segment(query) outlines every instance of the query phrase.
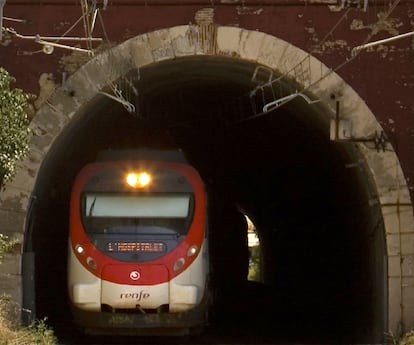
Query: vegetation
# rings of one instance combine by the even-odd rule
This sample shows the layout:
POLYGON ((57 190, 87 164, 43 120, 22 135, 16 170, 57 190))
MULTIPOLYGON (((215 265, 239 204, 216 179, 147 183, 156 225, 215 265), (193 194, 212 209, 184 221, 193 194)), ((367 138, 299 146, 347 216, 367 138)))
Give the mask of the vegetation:
MULTIPOLYGON (((11 300, 8 296, 2 295, 0 298, 0 345, 53 345, 58 343, 51 329, 50 330, 44 321, 37 321, 29 327, 21 327, 19 323, 19 308, 16 303, 11 300)), ((6 253, 10 251, 17 242, 16 240, 11 240, 6 236, 0 233, 0 262, 6 253)))
POLYGON ((0 67, 0 186, 15 176, 16 162, 21 159, 27 154, 30 131, 29 126, 29 119, 27 113, 29 106, 29 102, 31 95, 25 93, 20 89, 11 87, 14 80, 5 69, 0 67))
POLYGON ((409 332, 400 340, 399 345, 414 345, 414 330, 409 332))
POLYGON ((44 321, 38 321, 29 327, 20 327, 18 324, 16 315, 17 315, 16 309, 14 303, 6 296, 0 296, 0 345, 51 345, 58 344, 52 330, 50 330, 44 321))
POLYGON ((249 248, 250 255, 249 262, 249 264, 248 279, 252 281, 259 281, 261 280, 260 273, 260 256, 261 258, 260 246, 253 246, 249 248))
POLYGON ((12 249, 17 242, 17 240, 10 240, 7 236, 0 233, 0 264, 5 254, 6 253, 12 250, 12 249))
POLYGON ((248 235, 249 257, 248 280, 253 281, 261 281, 261 274, 260 270, 261 264, 261 251, 260 244, 256 230, 256 229, 252 221, 246 216, 248 227, 248 235))

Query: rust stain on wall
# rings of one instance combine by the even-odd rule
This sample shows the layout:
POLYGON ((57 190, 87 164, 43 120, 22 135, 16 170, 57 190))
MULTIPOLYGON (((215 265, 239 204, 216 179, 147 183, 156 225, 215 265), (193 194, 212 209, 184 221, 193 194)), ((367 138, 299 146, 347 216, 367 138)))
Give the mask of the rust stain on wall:
POLYGON ((347 41, 343 39, 330 40, 326 40, 320 43, 316 33, 316 28, 308 26, 303 29, 310 35, 310 41, 316 43, 312 46, 311 51, 314 54, 331 53, 346 50, 350 50, 349 46, 347 41))
POLYGON ((238 16, 239 15, 260 15, 265 10, 262 8, 258 8, 260 9, 249 7, 243 6, 239 6, 236 8, 238 16))
MULTIPOLYGON (((375 38, 378 33, 385 32, 387 37, 391 37, 396 36, 400 34, 400 29, 404 24, 402 20, 398 18, 387 18, 385 12, 379 12, 377 15, 378 21, 374 23, 366 24, 360 19, 354 19, 350 25, 350 30, 370 30, 371 41, 375 41, 375 38)), ((366 52, 374 52, 379 53, 380 57, 385 58, 391 53, 405 51, 412 49, 414 45, 414 38, 411 39, 411 44, 407 44, 407 48, 397 48, 397 46, 389 43, 381 44, 374 46, 365 49, 366 52)), ((393 60, 393 57, 389 57, 389 61, 393 60)), ((411 20, 412 27, 414 23, 411 20)))
POLYGON ((49 98, 54 92, 57 86, 55 82, 54 81, 53 74, 43 73, 42 73, 39 79, 39 84, 40 88, 38 98, 34 101, 34 105, 35 109, 40 109, 41 106, 45 103, 46 103, 49 98))
POLYGON ((217 50, 217 28, 214 22, 214 8, 205 8, 196 12, 195 19, 196 25, 190 25, 190 29, 187 34, 190 41, 200 46, 201 50, 206 54, 215 54, 217 50))
POLYGON ((380 12, 377 14, 378 22, 368 24, 364 24, 362 20, 358 19, 355 19, 351 22, 350 27, 351 30, 359 30, 368 29, 372 30, 373 36, 380 32, 385 31, 391 36, 397 35, 400 33, 398 29, 399 27, 403 26, 403 22, 397 18, 386 18, 386 12, 380 12))

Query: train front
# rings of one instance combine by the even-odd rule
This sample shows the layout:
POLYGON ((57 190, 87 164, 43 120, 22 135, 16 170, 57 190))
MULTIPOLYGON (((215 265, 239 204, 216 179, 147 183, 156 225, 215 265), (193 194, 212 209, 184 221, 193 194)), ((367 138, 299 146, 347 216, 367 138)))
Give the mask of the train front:
POLYGON ((130 334, 182 335, 204 324, 207 305, 208 254, 206 239, 206 199, 204 185, 196 170, 187 164, 167 161, 128 161, 94 162, 81 170, 76 179, 72 191, 70 209, 70 230, 68 268, 68 291, 75 322, 87 332, 97 334, 109 333, 130 334))

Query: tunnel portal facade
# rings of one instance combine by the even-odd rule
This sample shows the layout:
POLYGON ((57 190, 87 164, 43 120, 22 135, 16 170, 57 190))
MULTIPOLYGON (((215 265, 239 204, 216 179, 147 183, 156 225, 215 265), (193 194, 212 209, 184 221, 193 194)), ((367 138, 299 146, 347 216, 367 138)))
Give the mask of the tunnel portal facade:
MULTIPOLYGON (((112 94, 111 87, 116 81, 130 73, 153 65, 172 62, 187 58, 199 59, 213 57, 243 61, 259 67, 248 77, 257 87, 254 92, 260 92, 277 79, 291 83, 293 91, 285 98, 278 96, 263 105, 275 109, 294 98, 300 98, 311 107, 314 100, 323 105, 325 123, 333 123, 332 139, 352 142, 363 161, 359 163, 372 178, 372 203, 380 212, 384 241, 384 246, 378 255, 383 272, 383 285, 381 289, 384 317, 384 330, 397 334, 414 326, 413 254, 408 243, 414 236, 414 226, 410 196, 397 156, 389 144, 379 148, 369 148, 364 143, 354 139, 367 137, 382 130, 374 115, 355 91, 335 73, 309 54, 281 39, 256 31, 251 31, 233 27, 216 26, 211 24, 177 26, 137 36, 95 57, 76 72, 52 96, 36 115, 31 124, 34 133, 30 146, 30 154, 20 165, 16 178, 6 185, 0 201, 3 209, 9 209, 8 215, 2 221, 24 224, 27 229, 35 216, 29 212, 33 203, 32 192, 41 179, 47 180, 47 174, 39 176, 44 158, 53 156, 53 151, 61 133, 82 120, 86 109, 93 108, 98 96, 107 100, 112 94), (342 131, 352 131, 352 139, 341 133, 335 133, 335 129, 342 131), (297 68, 307 69, 300 74, 295 73, 297 68), (15 222, 16 216, 21 222, 15 222)), ((127 107, 134 104, 121 97, 109 100, 127 107)), ((15 233, 22 235, 24 229, 16 228, 15 233)), ((31 247, 26 245, 24 250, 30 253, 31 247)), ((266 116, 260 107, 260 116, 266 116)), ((36 239, 25 238, 26 243, 36 239)))

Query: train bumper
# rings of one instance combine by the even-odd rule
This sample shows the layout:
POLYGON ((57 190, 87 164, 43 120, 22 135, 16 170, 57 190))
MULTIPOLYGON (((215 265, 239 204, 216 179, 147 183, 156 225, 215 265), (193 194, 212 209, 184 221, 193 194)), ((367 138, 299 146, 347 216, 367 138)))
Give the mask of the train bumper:
POLYGON ((111 334, 124 335, 146 335, 169 336, 179 336, 191 334, 193 330, 195 330, 206 325, 207 321, 207 303, 201 303, 192 309, 187 311, 175 313, 164 313, 142 314, 119 312, 115 313, 109 312, 93 312, 80 309, 72 305, 72 311, 76 324, 81 325, 85 333, 95 335, 111 334))

